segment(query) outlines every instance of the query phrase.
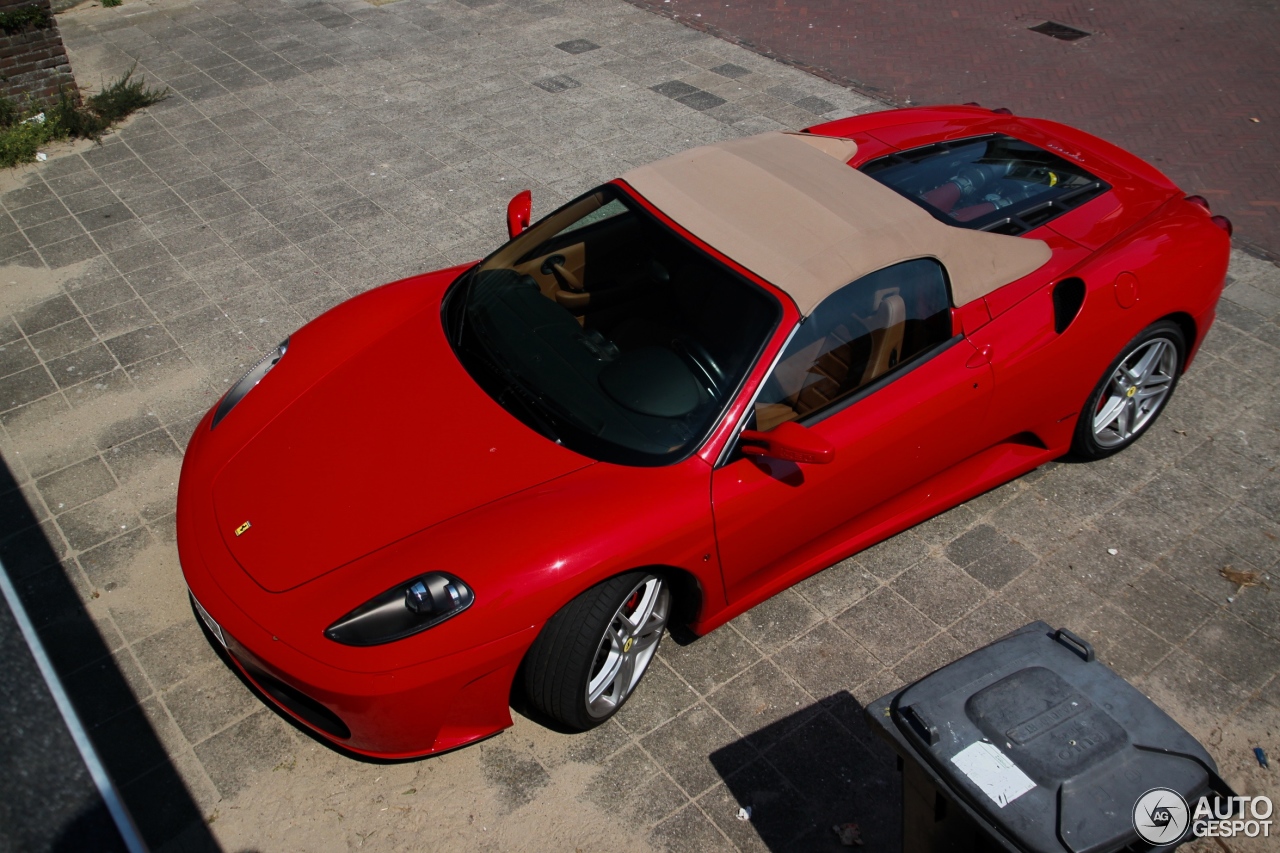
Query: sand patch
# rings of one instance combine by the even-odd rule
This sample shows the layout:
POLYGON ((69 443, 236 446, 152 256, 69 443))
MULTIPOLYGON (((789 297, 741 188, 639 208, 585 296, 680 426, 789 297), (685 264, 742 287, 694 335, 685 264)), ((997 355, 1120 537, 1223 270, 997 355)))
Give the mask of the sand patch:
POLYGON ((571 762, 555 768, 530 801, 512 810, 486 778, 481 757, 483 749, 512 749, 512 732, 444 756, 391 765, 369 764, 351 759, 313 743, 303 743, 293 761, 261 775, 248 789, 214 807, 210 829, 225 850, 254 849, 263 853, 353 850, 418 851, 423 849, 488 851, 561 850, 583 853, 651 853, 644 829, 620 826, 618 816, 601 810, 585 797, 600 769, 592 765, 571 762))
POLYGON ((74 407, 69 407, 56 396, 20 412, 5 424, 16 452, 24 458, 30 468, 41 469, 41 461, 66 457, 68 450, 86 450, 77 458, 83 458, 94 446, 107 446, 112 428, 126 421, 150 415, 158 418, 157 425, 165 420, 160 414, 170 409, 173 400, 203 389, 207 376, 202 369, 193 366, 171 373, 144 390, 132 384, 117 386, 122 390, 111 390, 111 385, 101 381, 102 389, 90 388, 76 398, 74 407))
POLYGON ((115 579, 98 588, 101 606, 105 606, 122 635, 130 641, 148 636, 185 618, 191 618, 186 585, 180 567, 176 546, 170 544, 152 543, 141 550, 126 565, 113 573, 115 579))
POLYGON ((85 261, 55 271, 44 266, 28 267, 9 264, 0 268, 0 315, 19 313, 24 309, 63 292, 63 283, 79 275, 89 262, 85 261))

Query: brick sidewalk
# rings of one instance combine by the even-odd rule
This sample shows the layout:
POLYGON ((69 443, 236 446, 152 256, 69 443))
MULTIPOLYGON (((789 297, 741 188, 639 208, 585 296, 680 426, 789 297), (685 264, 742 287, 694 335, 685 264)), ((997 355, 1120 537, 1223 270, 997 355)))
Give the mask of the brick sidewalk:
POLYGON ((1157 165, 1186 191, 1203 195, 1235 223, 1237 242, 1280 259, 1280 16, 1273 5, 1245 0, 1174 0, 1158 3, 1086 3, 1069 0, 1041 0, 1019 4, 992 2, 957 4, 944 0, 885 3, 874 0, 782 0, 776 3, 725 2, 721 0, 631 0, 638 5, 853 86, 897 105, 974 101, 1076 125, 1132 151, 1157 165), (1062 41, 1028 30, 1046 21, 1058 22, 1091 34, 1077 41, 1062 41))
POLYGON ((156 849, 375 850, 840 851, 831 824, 860 821, 871 851, 894 847, 898 776, 859 718, 866 702, 1034 618, 1072 629, 1204 741, 1240 792, 1276 794, 1273 775, 1257 767, 1252 745, 1280 756, 1280 591, 1234 587, 1217 574, 1225 564, 1275 577, 1280 536, 1280 270, 1237 251, 1219 322, 1157 427, 1136 446, 1098 465, 1050 465, 821 573, 686 647, 666 641, 636 697, 614 720, 584 736, 559 735, 517 714, 513 730, 432 760, 389 764, 352 760, 293 727, 238 681, 201 632, 187 600, 174 546, 173 509, 181 453, 198 418, 258 355, 333 303, 401 275, 475 258, 504 239, 504 203, 516 190, 532 186, 536 214, 630 167, 694 145, 874 108, 864 97, 616 0, 406 0, 377 6, 361 1, 126 0, 117 10, 87 6, 62 16, 63 33, 81 79, 110 80, 129 68, 176 93, 97 146, 80 146, 11 177, 0 200, 0 450, 19 488, 0 492, 0 522, 29 504, 29 523, 0 549, 108 764, 156 849), (752 822, 736 820, 739 805, 754 806, 752 822))

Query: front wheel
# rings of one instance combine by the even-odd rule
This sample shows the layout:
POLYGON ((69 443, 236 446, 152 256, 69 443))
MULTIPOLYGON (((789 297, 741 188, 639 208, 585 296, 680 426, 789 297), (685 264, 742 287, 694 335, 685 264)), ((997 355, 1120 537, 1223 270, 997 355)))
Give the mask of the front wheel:
POLYGON ((1171 397, 1182 369, 1186 348, 1184 335, 1177 324, 1165 319, 1150 326, 1131 341, 1108 369, 1081 412, 1071 448, 1077 455, 1090 459, 1099 459, 1117 452, 1132 444, 1152 425, 1171 397))
POLYGON ((609 579, 581 594, 550 618, 529 650, 525 663, 525 688, 530 701, 540 710, 571 729, 586 730, 604 722, 620 708, 635 689, 654 656, 669 616, 672 596, 663 577, 647 572, 632 572, 609 579))

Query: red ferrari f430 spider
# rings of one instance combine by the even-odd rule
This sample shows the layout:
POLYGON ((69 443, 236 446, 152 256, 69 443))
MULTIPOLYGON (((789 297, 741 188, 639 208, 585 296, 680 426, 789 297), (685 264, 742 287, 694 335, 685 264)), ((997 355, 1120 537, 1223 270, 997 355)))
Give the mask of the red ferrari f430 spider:
POLYGON ((888 111, 696 148, 626 173, 531 224, 528 192, 508 207, 509 242, 481 262, 389 283, 339 305, 300 329, 231 388, 195 430, 182 468, 177 517, 180 560, 198 613, 246 677, 283 710, 333 743, 365 755, 408 758, 460 746, 508 727, 513 686, 540 712, 575 730, 606 721, 633 694, 669 625, 700 636, 816 571, 1064 454, 1098 459, 1134 443, 1161 413, 1213 321, 1228 262, 1231 225, 1135 156, 1063 125, 968 106, 888 111))

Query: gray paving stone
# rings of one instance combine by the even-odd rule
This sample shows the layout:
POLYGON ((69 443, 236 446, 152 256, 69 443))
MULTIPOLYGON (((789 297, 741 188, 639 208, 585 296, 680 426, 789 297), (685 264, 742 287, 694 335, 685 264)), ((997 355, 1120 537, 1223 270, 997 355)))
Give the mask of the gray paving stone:
POLYGON ((896 664, 920 644, 937 633, 938 627, 898 594, 887 588, 883 588, 873 593, 834 619, 835 624, 883 662, 888 665, 896 664))
POLYGON ((655 660, 644 677, 645 694, 651 701, 632 703, 628 702, 616 718, 623 729, 636 736, 649 732, 691 706, 698 700, 698 695, 669 667, 660 660, 655 660))
POLYGON ((975 650, 1002 637, 1032 620, 1018 609, 1000 598, 996 597, 987 600, 950 627, 947 631, 956 641, 960 649, 965 653, 975 650))
POLYGON ((47 363, 94 343, 97 339, 93 331, 84 319, 78 317, 70 321, 27 337, 27 341, 36 354, 47 363))
POLYGON ((196 755, 223 798, 230 798, 252 782, 256 775, 267 772, 287 762, 293 754, 295 748, 288 735, 287 725, 267 709, 262 708, 229 728, 196 745, 196 755))
MULTIPOLYGON (((128 587, 133 577, 132 569, 139 555, 153 545, 154 541, 149 532, 133 519, 123 515, 129 521, 120 525, 121 530, 115 538, 81 553, 77 559, 86 576, 95 589, 111 592, 128 587)), ((77 519, 76 524, 81 523, 81 519, 77 519)))
POLYGON ((694 796, 711 787, 723 776, 735 771, 757 756, 755 748, 742 740, 737 732, 706 704, 701 702, 642 738, 641 743, 654 759, 684 791, 694 796))
POLYGON ((989 594, 987 589, 946 558, 934 557, 923 561, 896 578, 889 587, 938 625, 947 626, 982 602, 989 594))
POLYGON ((177 344, 161 326, 152 324, 106 340, 106 346, 124 367, 145 359, 150 358, 176 348, 177 344))
POLYGON ((78 314, 76 307, 68 297, 59 294, 59 296, 43 301, 15 315, 14 319, 27 335, 32 335, 74 319, 78 314))
POLYGON ((809 718, 801 712, 801 708, 812 708, 813 714, 818 710, 810 705, 810 697, 787 676, 781 668, 766 660, 756 664, 708 696, 706 701, 743 735, 750 744, 763 751, 768 749, 809 718))
POLYGON ((735 849, 732 844, 696 806, 689 805, 657 826, 650 835, 650 839, 661 849, 669 850, 673 853, 710 853, 735 849))
POLYGON ((822 619, 821 614, 793 589, 789 589, 737 617, 730 623, 749 641, 766 654, 770 654, 822 619))
POLYGON ((851 558, 813 575, 795 586, 795 590, 826 617, 838 614, 862 599, 879 585, 878 580, 858 560, 851 558))
POLYGON ((110 371, 117 367, 115 359, 109 350, 101 344, 94 345, 50 361, 47 366, 56 383, 64 388, 73 386, 85 380, 110 371))
POLYGON ((179 461, 182 453, 165 431, 155 430, 138 437, 115 444, 103 452, 103 458, 119 482, 124 483, 141 473, 154 468, 157 464, 166 460, 179 461))
POLYGON ((760 652, 731 626, 725 626, 685 646, 666 641, 661 648, 660 656, 689 684, 704 696, 760 659, 760 652))
POLYGON ((893 672, 905 683, 913 682, 957 659, 965 652, 964 648, 948 633, 943 632, 938 634, 924 643, 916 647, 893 667, 893 672))
POLYGON ((162 700, 189 743, 198 744, 217 731, 224 729, 235 721, 246 717, 255 710, 262 710, 254 694, 220 661, 203 667, 191 676, 162 692, 162 700))
POLYGON ((1186 649, 1231 681, 1248 689, 1255 689, 1266 683, 1280 664, 1280 642, 1260 632, 1236 616, 1219 611, 1197 629, 1184 645, 1186 649))
POLYGON ((95 456, 42 478, 38 482, 39 489, 49 507, 56 512, 73 507, 113 490, 116 484, 109 471, 99 458, 95 456))
POLYGON ((924 559, 929 553, 929 547, 911 530, 885 541, 858 554, 858 561, 880 579, 889 580, 924 559))
POLYGON ((0 377, 5 377, 39 364, 39 358, 28 343, 24 340, 16 340, 0 346, 0 377))
POLYGON ((1038 558, 1017 542, 1013 542, 983 556, 973 563, 965 567, 964 571, 990 589, 998 590, 1035 565, 1038 558))
POLYGON ((699 798, 699 804, 721 831, 742 851, 762 851, 778 848, 779 842, 789 842, 801 835, 809 825, 804 801, 786 779, 765 760, 757 760, 729 777, 725 784, 719 785, 699 798), (748 808, 752 816, 749 821, 738 820, 737 816, 739 808, 748 808))

